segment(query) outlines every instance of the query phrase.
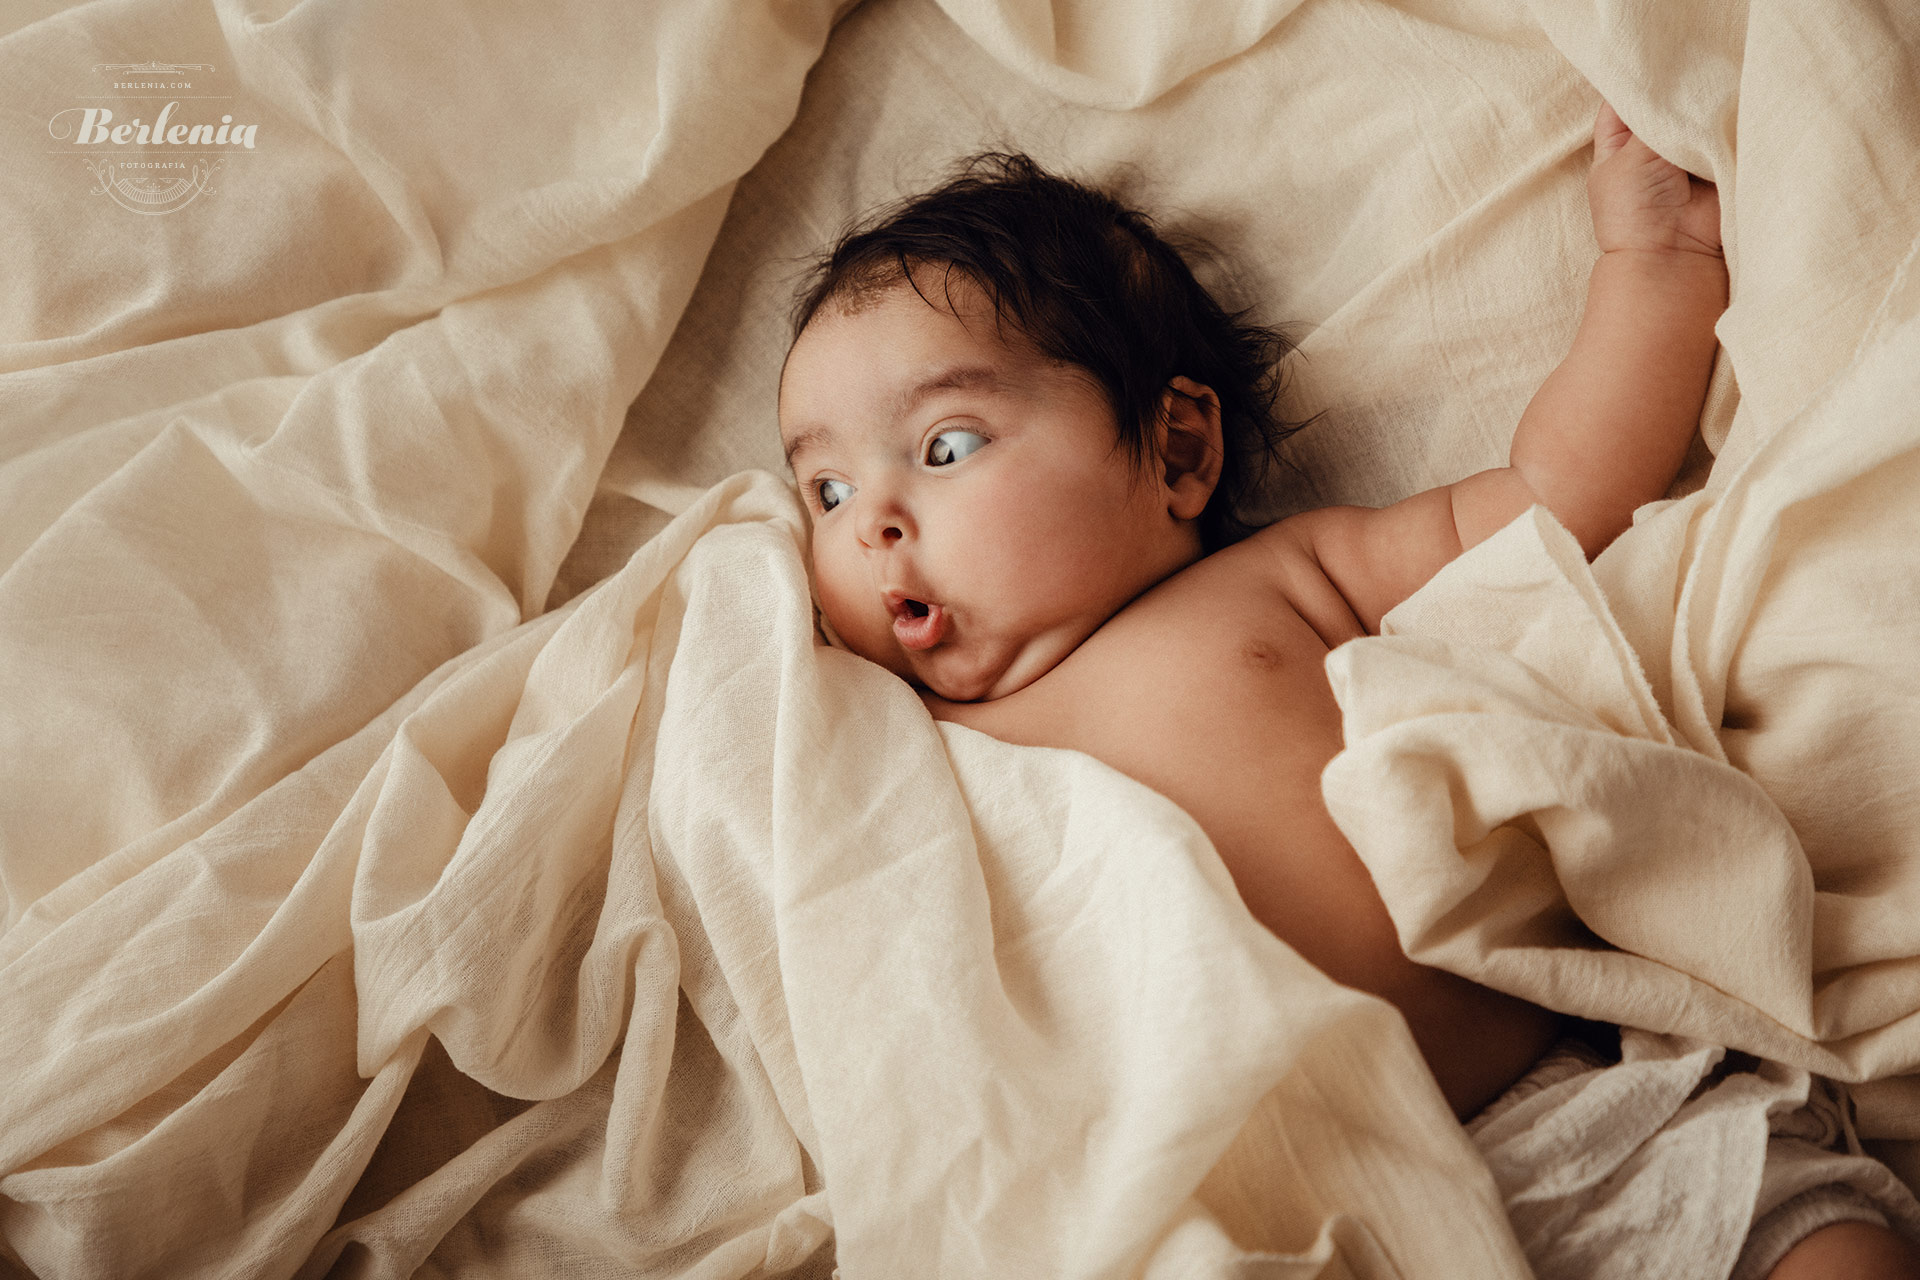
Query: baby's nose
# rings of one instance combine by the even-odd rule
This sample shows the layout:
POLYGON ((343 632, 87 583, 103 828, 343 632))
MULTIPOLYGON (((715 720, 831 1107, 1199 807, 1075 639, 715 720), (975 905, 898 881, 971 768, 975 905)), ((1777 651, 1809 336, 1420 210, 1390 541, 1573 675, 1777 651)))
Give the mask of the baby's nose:
POLYGON ((862 540, 868 547, 875 549, 886 549, 900 542, 904 535, 902 530, 897 524, 881 523, 871 528, 862 540))
POLYGON ((866 545, 877 549, 890 547, 905 539, 912 530, 912 523, 905 512, 892 504, 874 504, 863 523, 861 538, 866 545))

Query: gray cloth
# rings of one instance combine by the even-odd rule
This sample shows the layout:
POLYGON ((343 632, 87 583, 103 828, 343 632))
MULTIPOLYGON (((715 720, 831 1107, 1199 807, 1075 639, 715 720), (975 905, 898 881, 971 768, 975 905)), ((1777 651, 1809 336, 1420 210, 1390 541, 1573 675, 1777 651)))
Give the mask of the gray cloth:
POLYGON ((1564 1041, 1467 1127, 1492 1170, 1520 1242, 1539 1280, 1625 1280, 1655 1274, 1719 1280, 1761 1280, 1795 1243, 1819 1228, 1841 1221, 1875 1221, 1920 1240, 1920 1204, 1889 1168, 1859 1150, 1843 1089, 1803 1071, 1749 1059, 1695 1041, 1629 1030, 1622 1032, 1622 1061, 1610 1064, 1578 1041, 1564 1041))

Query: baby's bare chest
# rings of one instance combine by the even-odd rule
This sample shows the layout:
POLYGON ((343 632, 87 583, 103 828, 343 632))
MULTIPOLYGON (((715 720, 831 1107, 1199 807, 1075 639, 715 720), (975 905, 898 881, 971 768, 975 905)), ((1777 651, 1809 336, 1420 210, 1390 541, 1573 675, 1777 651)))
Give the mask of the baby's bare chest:
POLYGON ((1188 810, 1223 850, 1324 821, 1318 775, 1340 747, 1339 714, 1323 671, 1327 645, 1298 612, 1257 558, 1226 552, 1196 564, 1127 606, 1050 673, 1013 696, 961 710, 953 718, 1007 741, 1083 750, 1174 799, 1188 810))

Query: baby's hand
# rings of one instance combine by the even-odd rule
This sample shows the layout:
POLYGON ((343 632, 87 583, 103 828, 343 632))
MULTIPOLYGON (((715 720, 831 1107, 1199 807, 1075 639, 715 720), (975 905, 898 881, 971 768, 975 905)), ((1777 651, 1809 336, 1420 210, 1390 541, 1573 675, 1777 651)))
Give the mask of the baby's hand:
POLYGON ((1610 105, 1603 102, 1594 127, 1594 159, 1588 180, 1590 205, 1596 237, 1603 252, 1618 250, 1678 251, 1723 256, 1717 188, 1660 157, 1627 127, 1610 105))

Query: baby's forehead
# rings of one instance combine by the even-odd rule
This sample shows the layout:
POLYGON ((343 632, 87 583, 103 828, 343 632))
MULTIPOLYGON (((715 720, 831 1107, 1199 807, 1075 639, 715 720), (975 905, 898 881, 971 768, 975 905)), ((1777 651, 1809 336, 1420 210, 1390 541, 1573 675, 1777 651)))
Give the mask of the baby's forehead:
POLYGON ((896 321, 937 345, 928 357, 967 357, 1001 366, 1010 375, 1019 370, 1070 370, 1078 367, 1053 355, 1032 335, 1010 307, 997 304, 987 291, 957 270, 927 278, 925 272, 912 279, 897 275, 888 280, 871 282, 824 299, 790 345, 781 372, 782 394, 797 351, 825 329, 829 341, 881 344, 898 337, 896 321))
MULTIPOLYGON (((904 279, 824 300, 789 347, 781 372, 780 393, 783 402, 796 373, 810 376, 822 362, 835 364, 840 381, 901 377, 904 365, 945 366, 963 364, 999 369, 1002 381, 1010 380, 1025 366, 1054 364, 1024 332, 1003 317, 976 285, 932 292, 904 279)), ((977 378, 953 386, 985 387, 984 381, 977 378)))

